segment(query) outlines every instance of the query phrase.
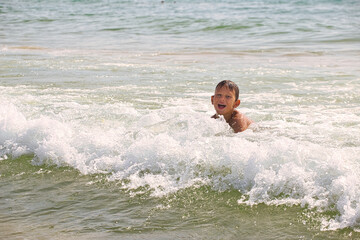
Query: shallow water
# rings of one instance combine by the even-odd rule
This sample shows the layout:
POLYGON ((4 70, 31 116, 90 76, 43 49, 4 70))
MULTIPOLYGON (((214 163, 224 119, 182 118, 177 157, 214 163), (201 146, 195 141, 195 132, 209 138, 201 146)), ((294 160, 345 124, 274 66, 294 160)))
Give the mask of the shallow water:
POLYGON ((0 119, 1 237, 18 239, 29 238, 81 239, 101 237, 135 239, 153 238, 235 239, 239 237, 247 239, 343 239, 359 237, 360 92, 359 5, 356 1, 218 1, 115 1, 6 1, 0 4, 1 37, 0 50, 0 119), (241 104, 238 109, 256 122, 249 130, 235 135, 224 121, 209 118, 214 112, 209 99, 217 83, 224 79, 231 79, 239 85, 241 104))

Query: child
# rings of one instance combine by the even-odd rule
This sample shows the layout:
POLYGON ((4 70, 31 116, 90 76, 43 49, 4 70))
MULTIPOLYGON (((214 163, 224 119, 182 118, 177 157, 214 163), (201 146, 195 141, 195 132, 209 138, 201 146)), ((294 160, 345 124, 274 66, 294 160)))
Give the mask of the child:
POLYGON ((215 94, 211 97, 211 101, 217 113, 211 117, 214 118, 219 118, 219 115, 223 115, 223 116, 226 121, 233 129, 235 133, 245 131, 253 121, 248 118, 243 114, 235 109, 240 105, 239 94, 239 89, 237 85, 233 82, 228 80, 223 80, 216 86, 215 90, 215 94))

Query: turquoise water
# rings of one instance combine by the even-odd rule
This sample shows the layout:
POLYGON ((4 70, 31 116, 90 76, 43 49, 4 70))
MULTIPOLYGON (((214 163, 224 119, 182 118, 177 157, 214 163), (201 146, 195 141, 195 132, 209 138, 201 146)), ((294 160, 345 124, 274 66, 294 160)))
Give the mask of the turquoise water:
POLYGON ((30 1, 1 1, 0 6, 0 215, 0 237, 8 239, 254 239, 360 239, 360 63, 360 4, 356 1, 309 1, 163 1, 30 1), (229 78, 239 84, 241 104, 238 109, 257 123, 243 133, 234 134, 224 121, 209 118, 215 113, 210 100, 217 82, 229 78))

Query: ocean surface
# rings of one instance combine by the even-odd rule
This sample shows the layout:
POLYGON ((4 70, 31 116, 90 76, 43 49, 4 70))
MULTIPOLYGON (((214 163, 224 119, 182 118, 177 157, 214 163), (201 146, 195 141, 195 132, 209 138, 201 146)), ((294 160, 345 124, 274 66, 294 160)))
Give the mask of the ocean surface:
POLYGON ((356 0, 138 0, 0 0, 0 239, 311 239, 360 239, 360 2, 356 0), (241 104, 237 109, 256 122, 245 132, 235 134, 223 119, 211 119, 214 111, 210 98, 217 83, 226 78, 239 85, 241 104))

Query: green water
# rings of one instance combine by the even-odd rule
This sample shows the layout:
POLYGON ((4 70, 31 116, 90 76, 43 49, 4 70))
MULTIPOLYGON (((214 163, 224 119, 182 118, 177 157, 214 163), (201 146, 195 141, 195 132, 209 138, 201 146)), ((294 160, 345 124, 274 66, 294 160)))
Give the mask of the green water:
POLYGON ((151 190, 146 187, 129 191, 120 189, 122 182, 116 181, 107 181, 104 175, 81 175, 78 171, 67 167, 35 166, 30 163, 32 156, 0 161, 1 177, 1 225, 0 230, 4 239, 96 239, 100 238, 113 239, 246 239, 350 239, 360 238, 360 234, 348 229, 320 232, 320 220, 325 217, 332 217, 332 212, 317 213, 299 206, 270 206, 261 203, 252 207, 237 203, 244 196, 236 190, 228 190, 223 192, 215 191, 207 186, 190 187, 164 197, 150 197, 151 190))

